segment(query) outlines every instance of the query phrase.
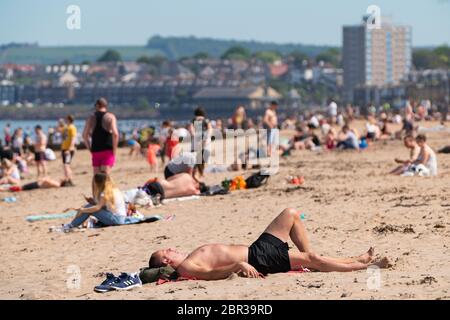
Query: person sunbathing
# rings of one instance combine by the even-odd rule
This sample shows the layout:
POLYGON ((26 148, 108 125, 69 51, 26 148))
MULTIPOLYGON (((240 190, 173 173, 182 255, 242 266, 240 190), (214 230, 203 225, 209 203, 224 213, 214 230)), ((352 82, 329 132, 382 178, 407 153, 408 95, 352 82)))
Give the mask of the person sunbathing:
POLYGON ((322 256, 312 252, 305 227, 300 218, 300 213, 294 209, 285 209, 273 220, 263 233, 251 246, 241 245, 212 244, 200 246, 189 254, 181 253, 174 249, 158 250, 152 254, 149 263, 150 268, 169 266, 173 267, 181 277, 194 278, 198 280, 216 280, 225 279, 233 273, 241 274, 242 276, 256 278, 264 275, 308 268, 324 272, 346 272, 366 269, 372 264, 385 268, 389 266, 389 260, 384 258, 373 264, 375 250, 371 247, 366 253, 354 258, 334 258, 322 256), (290 251, 287 242, 290 237, 299 251, 290 251))
POLYGON ((147 181, 142 188, 148 194, 153 197, 159 196, 161 200, 180 197, 196 195, 200 194, 200 185, 190 174, 186 173, 180 173, 166 179, 162 179, 154 178, 147 181))
POLYGON ((359 141, 358 136, 355 132, 355 131, 350 129, 348 125, 344 125, 338 135, 338 139, 337 146, 335 146, 339 149, 359 149, 359 141))
POLYGON ((56 180, 49 177, 43 177, 45 178, 41 178, 37 181, 33 182, 20 186, 12 186, 5 188, 1 188, 0 191, 6 192, 8 191, 12 192, 27 191, 37 189, 42 189, 57 188, 64 187, 73 186, 73 184, 71 184, 70 180, 63 178, 65 179, 56 180))
POLYGON ((409 159, 405 160, 397 158, 394 161, 400 165, 390 172, 390 174, 397 175, 401 175, 406 172, 409 166, 417 159, 419 155, 421 150, 419 146, 416 142, 412 134, 409 134, 404 137, 404 146, 408 149, 410 150, 410 154, 409 159))

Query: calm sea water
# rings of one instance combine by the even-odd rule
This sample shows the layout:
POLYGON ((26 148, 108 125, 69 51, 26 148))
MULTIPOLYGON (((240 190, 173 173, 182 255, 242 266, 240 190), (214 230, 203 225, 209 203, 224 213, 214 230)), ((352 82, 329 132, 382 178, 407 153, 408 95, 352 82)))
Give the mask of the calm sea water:
MULTIPOLYGON (((45 132, 48 132, 49 128, 57 126, 57 120, 41 120, 37 121, 31 120, 0 120, 0 138, 3 139, 4 137, 4 129, 8 123, 11 125, 11 135, 15 129, 20 127, 27 133, 34 137, 34 128, 37 124, 41 125, 45 132)), ((139 119, 129 120, 122 120, 118 119, 118 126, 120 131, 126 133, 128 137, 135 128, 139 129, 144 127, 153 126, 158 130, 162 121, 154 120, 143 120, 139 119)), ((76 120, 75 125, 77 128, 79 135, 81 134, 85 124, 85 120, 76 120)))

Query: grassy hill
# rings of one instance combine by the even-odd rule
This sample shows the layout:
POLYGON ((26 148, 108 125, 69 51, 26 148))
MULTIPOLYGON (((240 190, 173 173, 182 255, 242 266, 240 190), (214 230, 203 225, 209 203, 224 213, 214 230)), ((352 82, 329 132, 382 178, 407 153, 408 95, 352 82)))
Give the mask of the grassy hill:
POLYGON ((110 49, 117 50, 121 55, 123 60, 130 61, 135 61, 139 56, 146 55, 164 54, 162 52, 148 48, 144 46, 63 46, 59 47, 22 47, 8 48, 0 51, 0 64, 8 63, 29 64, 49 64, 60 63, 66 59, 72 63, 80 63, 87 60, 90 61, 96 61, 106 50, 110 49))
POLYGON ((50 47, 31 46, 25 47, 9 47, 5 49, 0 49, 0 64, 8 63, 29 64, 49 64, 60 63, 65 60, 75 63, 80 63, 86 60, 91 61, 96 61, 106 50, 110 49, 117 50, 125 61, 134 61, 139 57, 143 55, 162 55, 172 59, 177 59, 190 56, 200 52, 205 52, 214 57, 219 57, 232 46, 241 46, 249 49, 252 53, 260 51, 277 51, 282 54, 286 54, 294 51, 299 51, 313 57, 333 47, 327 46, 317 46, 297 44, 281 44, 266 42, 227 40, 222 40, 207 38, 185 37, 164 37, 154 36, 148 42, 147 46, 72 46, 50 47))
POLYGON ((232 46, 241 46, 249 49, 252 53, 260 51, 277 51, 282 54, 287 54, 295 51, 299 51, 311 57, 313 57, 329 49, 335 47, 329 46, 321 46, 297 44, 280 44, 268 42, 247 41, 229 40, 224 40, 208 38, 184 37, 167 37, 153 36, 148 42, 147 47, 153 50, 164 52, 165 56, 173 59, 177 59, 183 57, 191 56, 197 53, 202 52, 208 53, 211 57, 219 57, 232 46))

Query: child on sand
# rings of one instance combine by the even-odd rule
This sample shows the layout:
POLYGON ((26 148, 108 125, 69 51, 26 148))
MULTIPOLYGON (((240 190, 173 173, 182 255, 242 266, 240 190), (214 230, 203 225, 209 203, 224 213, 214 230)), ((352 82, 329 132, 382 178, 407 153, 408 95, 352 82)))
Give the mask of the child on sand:
POLYGON ((147 155, 147 159, 151 169, 151 172, 155 172, 158 170, 158 166, 157 155, 161 148, 160 144, 159 143, 159 139, 155 138, 152 138, 148 146, 147 155))

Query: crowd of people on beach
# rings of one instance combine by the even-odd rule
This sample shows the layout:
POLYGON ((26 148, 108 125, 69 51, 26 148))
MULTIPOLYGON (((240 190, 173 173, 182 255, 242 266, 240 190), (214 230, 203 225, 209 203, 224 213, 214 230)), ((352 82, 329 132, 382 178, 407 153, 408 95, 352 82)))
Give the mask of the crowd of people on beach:
MULTIPOLYGON (((334 152, 342 150, 362 151, 377 144, 402 139, 410 154, 408 159, 394 159, 398 166, 389 173, 394 175, 413 176, 436 176, 438 172, 436 152, 428 145, 426 135, 419 132, 418 122, 432 119, 427 112, 428 101, 415 105, 408 102, 402 112, 382 106, 379 110, 371 106, 367 110, 366 121, 363 132, 359 132, 354 125, 355 118, 361 117, 351 105, 339 110, 337 103, 330 100, 327 112, 309 112, 299 115, 281 118, 278 114, 278 101, 272 101, 263 115, 255 119, 248 116, 244 106, 238 106, 229 119, 210 120, 202 107, 195 109, 193 119, 185 124, 164 120, 160 128, 148 127, 133 130, 130 137, 119 131, 116 116, 108 109, 108 101, 103 97, 95 102, 95 110, 86 121, 81 137, 85 147, 91 153, 92 167, 92 196, 85 196, 86 204, 78 209, 73 220, 57 230, 67 232, 86 225, 92 216, 102 226, 113 226, 132 223, 136 217, 136 206, 114 183, 112 170, 116 163, 119 145, 126 145, 130 150, 128 155, 131 160, 146 159, 149 165, 149 174, 163 173, 164 178, 143 178, 133 197, 148 196, 152 205, 159 205, 166 199, 199 195, 211 189, 203 183, 217 131, 226 136, 227 130, 244 133, 254 129, 257 135, 265 129, 263 137, 254 150, 247 148, 225 167, 225 171, 236 171, 248 168, 246 159, 257 157, 270 157, 276 155, 287 157, 300 150, 309 150, 313 152, 334 152), (287 134, 288 138, 278 136, 278 128, 287 134), (395 132, 391 127, 395 124, 401 125, 401 129, 395 132)), ((246 247, 215 245, 198 249, 187 256, 171 249, 155 252, 150 261, 150 269, 171 265, 181 276, 209 280, 226 278, 231 272, 242 272, 245 276, 257 277, 261 274, 284 272, 305 267, 321 271, 350 271, 366 268, 372 260, 373 250, 356 258, 338 259, 322 257, 311 252, 304 227, 295 210, 287 209, 281 213, 252 246, 246 247), (285 243, 290 236, 300 252, 289 253, 285 243), (230 257, 227 261, 217 262, 217 255, 230 257), (248 258, 244 258, 246 250, 250 250, 248 258)), ((0 191, 16 192, 44 188, 74 187, 72 167, 80 141, 73 115, 68 115, 46 134, 40 125, 35 125, 33 138, 31 133, 18 128, 12 132, 9 124, 4 129, 4 140, 0 145, 1 166, 0 191), (61 154, 63 178, 56 179, 49 176, 47 161, 57 159, 52 148, 58 140, 61 154), (23 184, 23 177, 32 175, 29 169, 32 165, 36 167, 36 180, 23 184)), ((127 274, 123 280, 116 277, 108 277, 98 290, 102 292, 105 287, 120 289, 131 288, 140 283, 139 276, 127 274)))

